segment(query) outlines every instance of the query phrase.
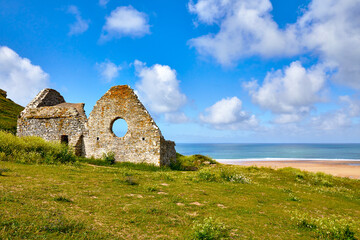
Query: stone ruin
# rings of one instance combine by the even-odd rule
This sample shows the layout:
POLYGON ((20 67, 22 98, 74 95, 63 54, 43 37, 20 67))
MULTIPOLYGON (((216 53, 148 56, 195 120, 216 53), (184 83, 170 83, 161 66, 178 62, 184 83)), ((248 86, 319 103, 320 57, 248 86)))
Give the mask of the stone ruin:
POLYGON ((137 163, 146 163, 158 165, 158 166, 169 165, 171 160, 176 160, 175 142, 164 139, 160 130, 148 112, 132 89, 126 85, 122 85, 113 87, 102 96, 97 102, 87 119, 84 109, 84 103, 66 103, 63 97, 56 90, 50 89, 44 89, 31 101, 21 113, 18 119, 17 128, 17 136, 39 136, 46 140, 59 142, 67 144, 72 148, 75 154, 79 156, 101 158, 103 155, 111 152, 115 154, 115 161, 125 161, 137 163), (114 122, 119 119, 124 119, 128 126, 128 132, 122 137, 117 137, 112 130, 114 122))

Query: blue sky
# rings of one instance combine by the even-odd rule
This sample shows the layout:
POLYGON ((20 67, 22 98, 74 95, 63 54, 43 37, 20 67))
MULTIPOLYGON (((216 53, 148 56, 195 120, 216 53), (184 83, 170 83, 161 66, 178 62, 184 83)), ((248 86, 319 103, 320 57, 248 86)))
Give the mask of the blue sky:
POLYGON ((206 0, 172 1, 159 0, 149 1, 102 0, 86 1, 65 0, 61 1, 19 0, 8 1, 0 0, 0 87, 8 92, 9 97, 24 106, 43 88, 48 87, 58 90, 68 102, 85 102, 85 110, 89 115, 96 101, 112 86, 126 84, 133 88, 155 119, 165 138, 181 142, 359 142, 360 84, 360 0, 301 0, 286 1, 282 0, 206 0))

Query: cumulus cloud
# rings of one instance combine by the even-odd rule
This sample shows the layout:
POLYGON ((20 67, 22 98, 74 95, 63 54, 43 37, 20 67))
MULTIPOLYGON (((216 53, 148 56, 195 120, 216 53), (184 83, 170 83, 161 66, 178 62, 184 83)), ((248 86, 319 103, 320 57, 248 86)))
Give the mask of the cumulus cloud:
POLYGON ((122 6, 117 8, 111 12, 110 16, 106 17, 106 22, 103 28, 103 32, 100 40, 107 40, 113 38, 119 38, 128 36, 131 37, 142 37, 147 34, 150 34, 150 26, 148 23, 148 17, 145 13, 137 11, 136 9, 131 6, 122 6))
POLYGON ((99 0, 99 5, 103 7, 107 7, 106 6, 110 0, 99 0))
POLYGON ((249 90, 253 102, 266 109, 276 114, 280 114, 275 121, 279 123, 287 123, 301 120, 301 117, 309 113, 315 103, 323 101, 321 94, 325 87, 326 77, 326 72, 323 65, 316 65, 309 69, 306 69, 297 61, 292 63, 282 71, 280 70, 268 73, 261 86, 257 85, 256 81, 245 84, 245 88, 249 90))
POLYGON ((179 84, 180 82, 176 76, 176 71, 165 65, 156 64, 148 68, 145 63, 135 60, 134 64, 137 76, 141 79, 136 84, 137 93, 140 99, 148 106, 150 110, 156 114, 165 114, 166 119, 176 123, 175 116, 180 117, 177 121, 184 121, 186 120, 184 116, 180 111, 181 107, 183 107, 187 100, 187 97, 181 92, 179 84))
POLYGON ((176 112, 172 113, 165 113, 165 119, 167 122, 174 123, 178 124, 183 123, 189 122, 191 120, 182 112, 176 112))
POLYGON ((107 81, 105 82, 110 82, 119 75, 119 71, 122 69, 121 66, 118 66, 108 60, 104 61, 106 62, 98 63, 97 62, 96 67, 100 74, 103 80, 107 81))
POLYGON ((228 129, 235 130, 243 128, 249 128, 249 127, 253 128, 258 125, 258 121, 255 116, 248 113, 242 110, 242 104, 241 100, 236 97, 231 97, 233 98, 228 98, 220 100, 210 107, 205 110, 205 114, 200 114, 200 119, 202 122, 210 125, 217 129, 228 129))
POLYGON ((20 57, 18 54, 11 49, 3 45, 0 49, 0 88, 8 92, 8 97, 14 101, 24 106, 42 89, 48 86, 49 82, 49 75, 42 70, 40 66, 33 65, 29 59, 20 57))
POLYGON ((328 131, 338 131, 342 129, 349 128, 349 129, 354 128, 358 128, 353 125, 355 124, 354 119, 360 116, 360 100, 350 98, 350 96, 339 96, 339 100, 342 105, 342 107, 336 111, 330 112, 325 113, 318 116, 311 117, 311 127, 319 130, 328 131))
POLYGON ((296 34, 294 27, 290 27, 286 30, 280 30, 276 22, 274 22, 270 13, 272 6, 269 0, 237 0, 233 1, 223 0, 198 0, 196 4, 191 1, 189 5, 190 12, 197 14, 199 22, 207 24, 215 24, 219 25, 220 29, 218 33, 205 35, 190 40, 189 44, 197 49, 200 54, 212 56, 221 64, 226 65, 230 65, 240 58, 256 55, 260 55, 265 57, 280 56, 284 55, 289 56, 293 55, 299 52, 300 46, 296 39, 296 34))
POLYGON ((340 96, 339 99, 345 106, 344 108, 347 113, 350 117, 356 117, 360 116, 360 100, 355 100, 346 95, 347 96, 340 96))
POLYGON ((333 67, 335 80, 360 90, 360 47, 360 24, 360 2, 356 0, 346 0, 342 1, 330 0, 312 0, 308 7, 295 23, 289 24, 282 30, 273 19, 271 13, 272 3, 268 0, 198 0, 189 2, 189 11, 197 16, 197 21, 208 25, 217 24, 220 30, 216 33, 210 33, 190 40, 189 44, 201 54, 210 56, 223 65, 233 65, 239 59, 251 56, 271 57, 286 56, 294 56, 311 51, 317 55, 321 62, 333 67))
POLYGON ((70 26, 70 30, 68 34, 71 36, 72 35, 78 35, 83 33, 87 30, 89 26, 90 20, 84 20, 81 16, 81 14, 77 7, 73 5, 70 5, 68 9, 68 13, 73 14, 75 17, 76 21, 72 24, 70 26))
POLYGON ((345 113, 341 111, 336 111, 338 112, 324 114, 319 116, 316 116, 312 118, 312 124, 316 129, 321 130, 327 131, 338 130, 342 128, 346 128, 351 126, 352 125, 352 121, 351 120, 345 113))
POLYGON ((297 26, 301 31, 303 44, 309 49, 314 50, 318 53, 322 61, 332 63, 338 72, 334 77, 335 80, 355 88, 360 89, 360 48, 358 47, 360 44, 360 2, 357 0, 346 0, 342 1, 330 0, 313 0, 310 4, 308 10, 297 22, 297 26))

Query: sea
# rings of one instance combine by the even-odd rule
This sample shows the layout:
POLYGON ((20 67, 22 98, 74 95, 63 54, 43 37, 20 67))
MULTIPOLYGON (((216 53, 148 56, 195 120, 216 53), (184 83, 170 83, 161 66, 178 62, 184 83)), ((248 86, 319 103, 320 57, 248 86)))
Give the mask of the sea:
POLYGON ((357 161, 353 163, 357 165, 360 163, 360 144, 296 144, 290 143, 284 144, 280 143, 268 144, 259 144, 219 143, 176 143, 176 151, 181 154, 186 155, 200 154, 209 156, 221 162, 252 161, 270 161, 293 160, 325 160, 348 161, 357 161))

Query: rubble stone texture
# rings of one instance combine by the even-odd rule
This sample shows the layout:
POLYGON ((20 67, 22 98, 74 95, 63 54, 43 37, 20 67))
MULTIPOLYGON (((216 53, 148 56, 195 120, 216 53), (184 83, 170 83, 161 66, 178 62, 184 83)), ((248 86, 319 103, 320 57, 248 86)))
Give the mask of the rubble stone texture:
POLYGON ((100 158, 105 154, 112 152, 115 156, 115 161, 127 161, 137 163, 143 162, 158 165, 169 165, 171 160, 176 160, 175 142, 170 141, 166 141, 162 135, 160 130, 134 92, 128 85, 112 87, 96 104, 88 119, 86 116, 83 103, 66 103, 63 97, 56 91, 52 89, 44 89, 35 97, 21 113, 18 121, 17 136, 39 136, 50 141, 64 142, 69 144, 77 155, 82 156, 100 158), (124 137, 118 137, 113 133, 112 128, 113 123, 119 118, 123 119, 127 122, 128 130, 124 137))

